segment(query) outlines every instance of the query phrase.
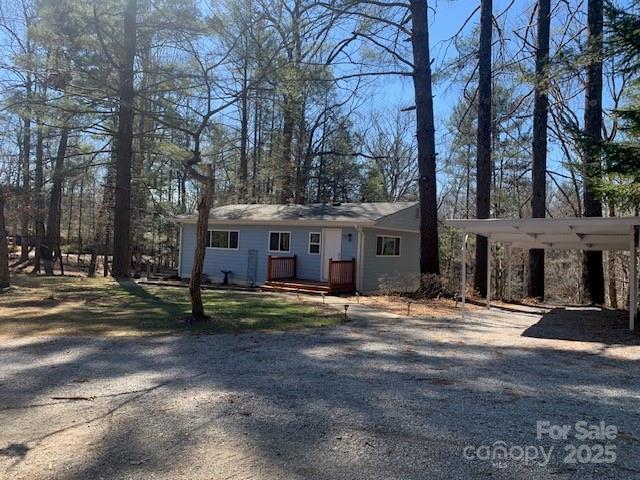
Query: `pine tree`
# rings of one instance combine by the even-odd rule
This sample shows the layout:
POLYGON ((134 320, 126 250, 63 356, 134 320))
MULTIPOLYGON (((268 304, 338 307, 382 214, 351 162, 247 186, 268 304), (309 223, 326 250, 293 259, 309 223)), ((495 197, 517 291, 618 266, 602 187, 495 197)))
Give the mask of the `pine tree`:
MULTIPOLYGON (((533 150, 532 174, 532 198, 531 202, 532 218, 544 218, 546 214, 546 181, 547 147, 548 95, 547 91, 548 83, 548 74, 550 31, 550 0, 539 0, 538 9, 536 56, 536 82, 534 92, 535 97, 534 102, 533 150)), ((529 253, 529 272, 528 295, 533 298, 544 299, 544 260, 545 252, 541 249, 531 249, 529 253)))

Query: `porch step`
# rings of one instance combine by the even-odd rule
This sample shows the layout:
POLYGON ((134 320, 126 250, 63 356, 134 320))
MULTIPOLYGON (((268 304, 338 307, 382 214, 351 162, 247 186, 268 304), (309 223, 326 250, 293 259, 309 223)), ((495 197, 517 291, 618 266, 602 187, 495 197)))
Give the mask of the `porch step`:
POLYGON ((298 293, 319 295, 323 293, 329 293, 328 287, 326 290, 309 289, 296 287, 278 286, 264 284, 261 288, 264 291, 276 292, 291 293, 298 293))
POLYGON ((282 291, 302 291, 316 293, 329 292, 328 284, 317 282, 309 282, 294 280, 289 281, 268 281, 264 284, 263 289, 282 289, 282 291))

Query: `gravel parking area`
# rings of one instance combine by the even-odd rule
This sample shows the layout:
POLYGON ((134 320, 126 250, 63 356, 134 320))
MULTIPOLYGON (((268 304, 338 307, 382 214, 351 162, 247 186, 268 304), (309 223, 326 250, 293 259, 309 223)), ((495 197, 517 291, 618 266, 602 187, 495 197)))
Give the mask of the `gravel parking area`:
POLYGON ((404 318, 353 305, 349 311, 352 321, 343 326, 299 331, 232 335, 112 337, 60 336, 4 337, 0 342, 0 478, 13 479, 372 479, 563 479, 640 478, 640 340, 611 322, 611 331, 588 335, 579 319, 591 315, 591 324, 606 315, 598 312, 521 309, 514 311, 473 309, 467 318, 404 318), (579 441, 571 430, 566 440, 536 439, 536 421, 572 426, 579 421, 616 426, 614 439, 579 441), (519 460, 515 447, 553 449, 548 462, 519 460), (590 462, 565 463, 564 457, 581 444, 588 444, 590 462), (594 444, 615 445, 615 462, 598 462, 594 444), (494 442, 505 442, 508 458, 479 459, 494 442), (577 317, 581 333, 574 338, 557 315, 577 317))

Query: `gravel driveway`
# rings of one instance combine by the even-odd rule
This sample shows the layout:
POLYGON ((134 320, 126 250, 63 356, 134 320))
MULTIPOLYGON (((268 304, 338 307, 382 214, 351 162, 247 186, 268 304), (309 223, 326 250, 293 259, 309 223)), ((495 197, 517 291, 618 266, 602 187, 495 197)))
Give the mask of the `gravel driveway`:
MULTIPOLYGON (((89 337, 44 337, 2 338, 0 344, 0 478, 7 479, 364 479, 553 479, 640 478, 640 341, 622 329, 594 341, 588 336, 554 335, 562 310, 546 313, 473 310, 467 319, 407 319, 354 306, 349 310, 354 320, 342 327, 292 332, 202 336, 89 337), (616 438, 586 443, 615 445, 615 463, 563 463, 567 445, 581 445, 570 433, 567 440, 536 439, 536 421, 573 425, 579 421, 617 426, 616 438), (548 464, 520 459, 513 447, 554 449, 548 464), (498 440, 509 448, 507 459, 477 460, 498 440)), ((577 318, 590 312, 571 312, 577 318)))

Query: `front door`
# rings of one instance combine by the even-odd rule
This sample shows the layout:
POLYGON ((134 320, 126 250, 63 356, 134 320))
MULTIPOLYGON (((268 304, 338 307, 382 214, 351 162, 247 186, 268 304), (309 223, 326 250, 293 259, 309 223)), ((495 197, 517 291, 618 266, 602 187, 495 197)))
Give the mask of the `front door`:
POLYGON ((341 229, 323 229, 322 234, 322 281, 328 281, 329 269, 329 259, 337 260, 341 260, 341 244, 342 236, 341 229))

